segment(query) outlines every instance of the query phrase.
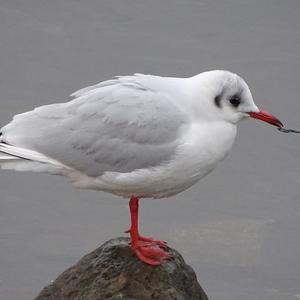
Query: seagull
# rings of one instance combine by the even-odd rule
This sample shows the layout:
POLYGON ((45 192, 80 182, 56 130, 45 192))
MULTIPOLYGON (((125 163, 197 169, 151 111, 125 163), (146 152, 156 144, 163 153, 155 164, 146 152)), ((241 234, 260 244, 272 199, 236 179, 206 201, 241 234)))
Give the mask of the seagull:
POLYGON ((130 246, 138 258, 147 264, 155 266, 171 258, 167 251, 165 242, 139 235, 138 218, 139 198, 163 198, 175 195, 189 188, 213 170, 230 152, 236 137, 238 122, 249 117, 266 122, 279 128, 283 127, 279 119, 267 112, 259 110, 253 100, 249 87, 241 77, 228 71, 220 70, 212 70, 187 78, 164 77, 140 74, 129 76, 119 76, 79 90, 73 93, 71 101, 38 107, 31 111, 16 115, 11 122, 2 128, 0 134, 0 168, 47 173, 64 176, 75 186, 79 188, 98 190, 129 198, 129 206, 131 218, 130 235, 130 246))

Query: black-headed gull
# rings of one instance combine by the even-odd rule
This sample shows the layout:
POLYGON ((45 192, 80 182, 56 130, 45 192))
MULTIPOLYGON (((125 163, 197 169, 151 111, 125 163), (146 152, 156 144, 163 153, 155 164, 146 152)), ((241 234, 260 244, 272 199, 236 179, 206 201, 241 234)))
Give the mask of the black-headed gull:
POLYGON ((77 187, 104 191, 130 198, 131 226, 129 230, 132 249, 141 260, 151 265, 158 265, 170 256, 164 249, 164 242, 140 236, 138 230, 138 203, 140 198, 162 198, 174 195, 187 189, 213 170, 219 161, 223 160, 230 150, 236 137, 237 122, 250 116, 282 128, 282 123, 273 115, 259 110, 255 104, 248 86, 242 78, 232 72, 215 70, 207 72, 188 78, 178 78, 136 74, 132 76, 121 76, 80 90, 71 95, 76 98, 68 102, 43 106, 22 114, 16 115, 10 123, 1 129, 0 152, 6 153, 0 157, 0 165, 3 169, 42 172, 65 176, 77 187))

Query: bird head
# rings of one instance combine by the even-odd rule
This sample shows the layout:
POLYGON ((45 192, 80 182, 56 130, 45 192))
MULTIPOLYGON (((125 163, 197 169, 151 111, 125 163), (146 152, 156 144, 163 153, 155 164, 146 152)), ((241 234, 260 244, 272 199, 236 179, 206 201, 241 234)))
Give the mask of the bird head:
POLYGON ((219 119, 235 124, 241 120, 249 117, 257 119, 278 127, 282 127, 283 125, 278 118, 267 112, 259 109, 254 102, 252 95, 248 86, 244 80, 239 76, 228 71, 215 70, 202 73, 196 76, 195 77, 198 82, 201 89, 201 109, 200 109, 202 116, 209 120, 218 121, 219 119))

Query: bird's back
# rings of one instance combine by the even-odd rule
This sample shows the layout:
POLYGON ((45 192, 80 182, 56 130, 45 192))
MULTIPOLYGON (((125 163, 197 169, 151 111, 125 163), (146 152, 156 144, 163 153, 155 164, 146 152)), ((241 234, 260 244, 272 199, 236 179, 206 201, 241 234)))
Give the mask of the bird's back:
POLYGON ((137 75, 116 78, 78 91, 72 95, 76 98, 70 102, 55 104, 39 107, 31 111, 15 116, 12 122, 1 129, 1 142, 14 146, 35 151, 43 154, 81 172, 90 176, 100 176, 106 171, 126 173, 139 169, 154 167, 170 160, 176 151, 178 143, 178 133, 186 121, 186 115, 181 111, 172 98, 171 89, 162 89, 164 78, 147 75, 137 75))

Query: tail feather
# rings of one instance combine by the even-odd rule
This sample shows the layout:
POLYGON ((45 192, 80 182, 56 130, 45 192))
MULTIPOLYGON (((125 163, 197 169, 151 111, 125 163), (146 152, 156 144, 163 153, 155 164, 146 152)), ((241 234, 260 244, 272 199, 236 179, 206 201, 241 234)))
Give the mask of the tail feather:
POLYGON ((6 162, 18 160, 20 159, 19 157, 11 156, 4 156, 0 155, 0 162, 6 162))
POLYGON ((45 167, 50 165, 55 168, 61 168, 68 169, 68 167, 59 162, 40 153, 39 152, 15 146, 0 142, 0 152, 3 154, 0 154, 0 168, 4 169, 27 170, 37 171, 39 170, 44 171, 45 167))

